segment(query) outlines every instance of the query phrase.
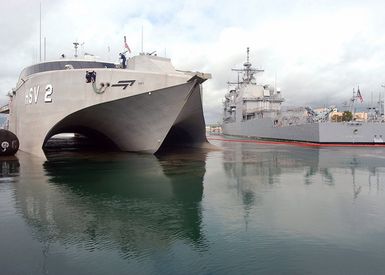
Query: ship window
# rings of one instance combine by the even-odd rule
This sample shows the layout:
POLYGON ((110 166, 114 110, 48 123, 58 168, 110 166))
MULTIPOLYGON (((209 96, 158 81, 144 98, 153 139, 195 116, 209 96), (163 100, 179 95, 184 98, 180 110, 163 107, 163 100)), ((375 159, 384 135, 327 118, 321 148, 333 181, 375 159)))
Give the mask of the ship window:
POLYGON ((114 63, 99 62, 91 61, 64 60, 48 62, 33 65, 28 67, 23 70, 19 78, 23 78, 32 74, 49 71, 60 70, 64 70, 66 69, 66 65, 72 65, 74 69, 95 68, 114 68, 116 67, 114 63))

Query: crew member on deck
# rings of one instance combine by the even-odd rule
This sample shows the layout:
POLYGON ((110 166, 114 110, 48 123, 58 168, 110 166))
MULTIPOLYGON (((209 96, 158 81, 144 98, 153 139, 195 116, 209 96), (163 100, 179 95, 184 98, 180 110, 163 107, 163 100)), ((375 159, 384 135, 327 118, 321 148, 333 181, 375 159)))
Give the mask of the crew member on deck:
POLYGON ((125 53, 120 53, 119 56, 120 54, 121 65, 124 70, 127 66, 126 63, 126 58, 125 53))

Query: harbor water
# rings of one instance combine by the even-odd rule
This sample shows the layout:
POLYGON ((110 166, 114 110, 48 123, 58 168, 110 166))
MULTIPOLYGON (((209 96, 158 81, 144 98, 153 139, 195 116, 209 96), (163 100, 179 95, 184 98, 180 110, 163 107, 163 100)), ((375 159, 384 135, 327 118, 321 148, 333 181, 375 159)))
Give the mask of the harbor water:
POLYGON ((385 274, 385 147, 311 147, 211 139, 216 148, 207 151, 187 150, 158 156, 143 154, 78 151, 54 152, 46 160, 21 152, 14 157, 1 160, 0 196, 0 274, 385 274))

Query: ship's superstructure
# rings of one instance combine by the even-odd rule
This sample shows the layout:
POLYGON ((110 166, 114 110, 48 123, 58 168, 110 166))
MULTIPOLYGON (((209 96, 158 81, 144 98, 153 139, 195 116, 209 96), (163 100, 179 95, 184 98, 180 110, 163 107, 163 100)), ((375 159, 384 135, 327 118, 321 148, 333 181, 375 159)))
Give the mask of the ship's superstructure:
POLYGON ((363 113, 355 113, 354 105, 357 98, 362 99, 359 89, 353 93, 349 113, 353 115, 350 119, 345 117, 343 112, 339 112, 335 106, 314 110, 309 107, 299 107, 282 110, 281 105, 284 100, 280 90, 266 84, 261 84, 256 81, 255 74, 263 72, 263 70, 253 68, 249 60, 249 48, 247 48, 247 59, 242 69, 232 69, 238 72, 238 81, 230 84, 235 85, 225 96, 224 103, 224 111, 222 128, 223 134, 266 139, 296 141, 319 143, 373 144, 384 143, 385 139, 385 126, 383 114, 383 106, 372 109, 371 114, 363 113))
POLYGON ((199 146, 207 142, 205 135, 205 125, 202 108, 201 84, 211 75, 197 72, 178 71, 172 65, 170 59, 147 54, 141 54, 132 57, 120 64, 75 58, 44 62, 27 67, 22 72, 15 88, 10 91, 9 116, 9 129, 18 136, 20 143, 20 150, 39 155, 43 155, 42 149, 49 138, 60 133, 75 133, 100 138, 115 145, 119 149, 124 151, 157 152, 162 145, 178 145, 199 146))
POLYGON ((244 68, 242 69, 232 69, 238 72, 238 82, 228 84, 236 84, 236 88, 231 90, 226 94, 224 104, 224 121, 225 123, 238 121, 236 122, 264 117, 276 117, 280 111, 283 100, 279 91, 275 90, 273 86, 258 84, 254 75, 257 73, 263 72, 263 70, 253 68, 251 63, 249 61, 249 48, 247 48, 247 61, 243 64, 244 68), (239 75, 242 74, 242 79, 239 81, 239 75), (242 112, 238 112, 237 110, 242 110, 242 112))

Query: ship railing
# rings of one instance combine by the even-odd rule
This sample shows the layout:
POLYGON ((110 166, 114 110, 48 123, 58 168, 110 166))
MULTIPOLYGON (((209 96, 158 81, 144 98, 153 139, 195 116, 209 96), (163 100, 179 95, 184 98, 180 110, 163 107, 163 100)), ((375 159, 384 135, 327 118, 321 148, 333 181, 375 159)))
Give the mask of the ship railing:
POLYGON ((259 108, 253 108, 244 110, 245 115, 246 113, 249 114, 254 113, 267 112, 265 113, 270 112, 277 112, 280 110, 278 109, 274 109, 262 107, 257 107, 259 108))
POLYGON ((384 120, 372 121, 349 121, 351 122, 346 121, 334 122, 325 120, 313 121, 308 121, 310 120, 304 121, 300 120, 296 121, 292 120, 285 120, 279 119, 274 122, 273 127, 277 127, 277 128, 281 127, 290 126, 300 125, 311 124, 318 124, 333 123, 337 123, 352 126, 358 126, 366 124, 385 123, 385 121, 384 120))
POLYGON ((284 99, 282 97, 278 97, 270 96, 268 97, 243 97, 243 101, 254 101, 271 102, 276 102, 280 103, 284 102, 284 99))

